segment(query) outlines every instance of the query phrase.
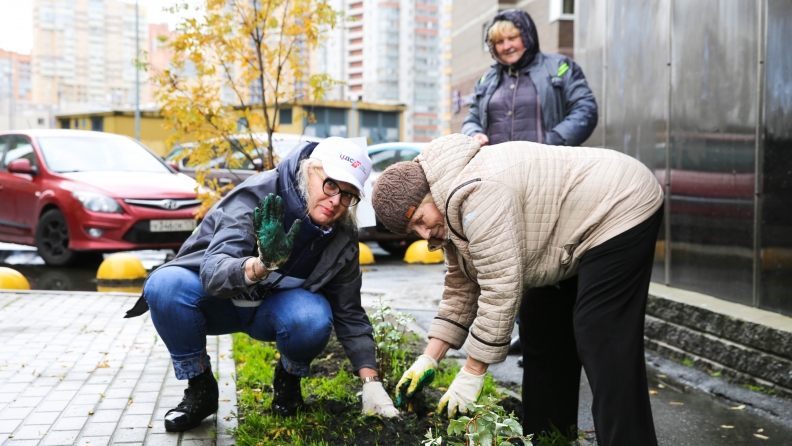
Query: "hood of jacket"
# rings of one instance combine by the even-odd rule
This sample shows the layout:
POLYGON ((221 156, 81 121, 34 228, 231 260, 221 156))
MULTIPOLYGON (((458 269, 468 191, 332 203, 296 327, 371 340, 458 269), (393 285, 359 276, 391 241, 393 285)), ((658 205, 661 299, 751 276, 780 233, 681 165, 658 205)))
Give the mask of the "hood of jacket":
POLYGON ((476 155, 480 151, 480 146, 476 140, 466 135, 458 134, 450 134, 434 140, 425 147, 415 159, 421 166, 427 178, 433 200, 441 213, 446 216, 446 202, 452 187, 456 187, 455 180, 462 171, 476 155))
POLYGON ((518 69, 528 66, 534 59, 536 55, 540 50, 538 35, 535 24, 529 14, 525 11, 514 9, 508 9, 497 13, 488 26, 485 36, 485 42, 490 50, 491 56, 501 65, 505 67, 509 67, 509 65, 503 62, 498 55, 495 48, 495 44, 488 38, 490 28, 498 21, 507 20, 513 23, 520 31, 523 43, 526 49, 523 55, 513 66, 518 69))
POLYGON ((298 219, 303 221, 303 227, 307 223, 312 224, 306 212, 306 203, 299 189, 298 173, 300 161, 310 156, 310 155, 319 143, 306 141, 298 145, 285 156, 276 168, 278 173, 277 186, 278 194, 282 197, 284 204, 284 227, 287 232, 295 220, 298 219))

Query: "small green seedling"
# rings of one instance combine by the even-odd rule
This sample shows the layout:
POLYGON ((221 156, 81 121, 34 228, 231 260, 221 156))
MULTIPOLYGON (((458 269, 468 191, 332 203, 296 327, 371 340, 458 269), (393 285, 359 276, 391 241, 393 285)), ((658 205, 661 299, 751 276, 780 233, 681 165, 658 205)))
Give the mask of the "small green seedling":
POLYGON ((398 312, 392 314, 391 302, 385 300, 380 296, 377 303, 371 307, 373 311, 370 316, 373 328, 373 336, 376 346, 376 358, 380 376, 383 380, 386 390, 391 391, 403 372, 406 361, 407 344, 409 340, 407 325, 416 320, 411 315, 398 312))
MULTIPOLYGON (((454 442, 444 443, 453 446, 514 446, 512 440, 520 440, 524 446, 532 446, 532 435, 524 436, 521 425, 512 412, 507 415, 504 408, 495 404, 497 400, 487 395, 483 404, 468 403, 467 407, 468 414, 450 422, 447 432, 449 436, 464 436, 465 443, 454 442)), ((439 434, 435 437, 430 430, 426 435, 427 440, 422 441, 423 446, 443 446, 443 439, 439 434)))

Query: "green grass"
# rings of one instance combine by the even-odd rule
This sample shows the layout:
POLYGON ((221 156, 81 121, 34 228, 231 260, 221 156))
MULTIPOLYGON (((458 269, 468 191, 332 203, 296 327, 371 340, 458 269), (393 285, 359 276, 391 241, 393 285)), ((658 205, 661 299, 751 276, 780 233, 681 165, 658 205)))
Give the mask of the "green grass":
POLYGON ((682 363, 686 366, 690 367, 694 367, 694 363, 691 359, 686 357, 686 358, 683 359, 682 363))
MULTIPOLYGON (((272 401, 271 383, 279 355, 273 343, 265 343, 254 340, 244 334, 233 334, 233 357, 236 363, 239 416, 238 427, 231 432, 239 446, 271 446, 288 444, 295 446, 328 446, 327 438, 343 439, 349 444, 357 444, 352 427, 364 424, 372 429, 382 429, 382 425, 365 421, 357 414, 346 412, 336 415, 328 413, 317 404, 294 417, 286 418, 270 415, 268 411, 272 401)), ((346 372, 342 368, 333 376, 303 378, 302 383, 303 396, 306 400, 310 397, 322 400, 332 400, 350 404, 356 402, 360 384, 356 376, 346 372)), ((455 360, 443 360, 431 386, 443 391, 450 385, 460 368, 455 360)), ((485 379, 482 395, 502 396, 497 392, 497 384, 489 373, 485 379)))
POLYGON ((771 388, 767 388, 763 386, 757 386, 748 384, 744 384, 743 387, 755 392, 759 392, 771 395, 775 394, 775 390, 771 388))

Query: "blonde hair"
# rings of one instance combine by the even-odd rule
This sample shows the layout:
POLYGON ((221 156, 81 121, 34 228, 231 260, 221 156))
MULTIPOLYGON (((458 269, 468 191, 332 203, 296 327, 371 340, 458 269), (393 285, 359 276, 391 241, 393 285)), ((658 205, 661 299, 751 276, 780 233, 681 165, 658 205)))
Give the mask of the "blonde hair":
POLYGON ((507 34, 511 34, 515 31, 520 34, 520 31, 512 21, 506 20, 498 20, 492 24, 487 33, 487 38, 488 42, 494 44, 494 42, 501 39, 507 34))
MULTIPOLYGON (((306 158, 299 162, 297 175, 298 179, 298 188, 301 195, 307 206, 308 202, 309 202, 310 190, 308 186, 310 177, 310 173, 313 168, 322 169, 322 162, 315 158, 306 158)), ((347 225, 353 227, 357 227, 356 212, 356 205, 355 207, 347 208, 345 212, 339 220, 343 225, 347 225)), ((308 209, 306 208, 306 214, 308 213, 308 209)))
POLYGON ((422 201, 419 206, 427 203, 431 203, 434 204, 434 202, 431 192, 427 194, 422 201))

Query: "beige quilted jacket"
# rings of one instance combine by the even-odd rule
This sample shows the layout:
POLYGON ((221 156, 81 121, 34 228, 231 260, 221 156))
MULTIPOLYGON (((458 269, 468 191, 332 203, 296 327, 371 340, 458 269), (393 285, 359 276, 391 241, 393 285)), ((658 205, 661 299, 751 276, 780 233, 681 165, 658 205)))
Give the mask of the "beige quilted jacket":
POLYGON ((663 204, 663 192, 653 174, 636 159, 612 150, 589 148, 547 146, 529 142, 512 142, 482 147, 469 136, 454 134, 437 139, 428 145, 416 159, 426 174, 435 203, 446 218, 446 231, 452 243, 445 248, 447 269, 444 291, 438 314, 429 332, 429 337, 442 339, 458 349, 467 339, 466 352, 473 358, 489 364, 502 362, 507 355, 510 337, 522 294, 529 288, 551 285, 575 275, 580 257, 589 249, 647 220, 663 204))

